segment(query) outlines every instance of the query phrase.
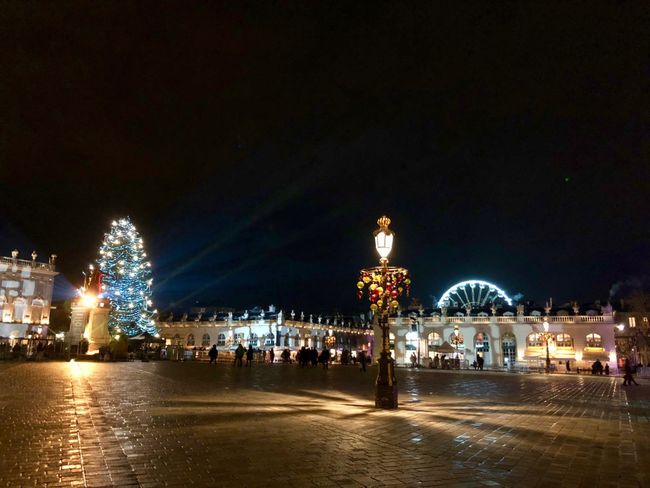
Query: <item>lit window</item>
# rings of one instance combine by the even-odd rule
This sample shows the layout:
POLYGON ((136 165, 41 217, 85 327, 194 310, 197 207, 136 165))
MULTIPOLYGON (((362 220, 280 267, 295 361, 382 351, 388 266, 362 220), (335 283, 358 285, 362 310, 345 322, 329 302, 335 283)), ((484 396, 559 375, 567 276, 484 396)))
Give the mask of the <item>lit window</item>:
POLYGON ((442 339, 441 337, 438 333, 434 332, 428 335, 428 344, 430 348, 433 347, 442 345, 442 339))
POLYGON ((195 339, 193 334, 189 334, 187 337, 187 345, 190 346, 194 346, 195 344, 195 339))
POLYGON ((486 334, 478 333, 475 337, 475 348, 477 353, 484 353, 489 352, 489 338, 486 334))
POLYGON ((217 346, 224 346, 226 341, 226 339, 225 334, 221 333, 219 333, 217 339, 217 346))
POLYGON ((557 335, 556 340, 556 345, 559 347, 573 347, 573 341, 572 337, 568 334, 564 333, 561 333, 557 335))
POLYGON ((514 364, 516 361, 517 354, 516 353, 516 339, 514 335, 510 333, 507 333, 502 336, 502 349, 504 362, 504 366, 508 366, 514 364))
POLYGON ((536 347, 545 346, 544 341, 542 335, 538 333, 532 333, 528 335, 527 339, 528 347, 536 347))
POLYGON ((593 333, 587 335, 586 338, 587 347, 591 347, 598 348, 602 347, 602 337, 598 334, 593 333))
POLYGON ((634 327, 636 327, 636 322, 635 317, 629 317, 629 326, 633 328, 634 327))
POLYGON ((210 344, 210 337, 207 333, 203 335, 202 340, 202 346, 209 346, 210 344))

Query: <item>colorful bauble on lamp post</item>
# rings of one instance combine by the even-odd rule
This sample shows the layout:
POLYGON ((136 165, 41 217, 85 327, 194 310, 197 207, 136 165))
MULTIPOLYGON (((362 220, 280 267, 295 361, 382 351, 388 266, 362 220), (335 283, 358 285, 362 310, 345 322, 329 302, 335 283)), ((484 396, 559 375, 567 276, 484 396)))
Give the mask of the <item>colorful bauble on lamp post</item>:
POLYGON ((391 222, 388 217, 382 216, 377 222, 379 227, 374 233, 375 247, 380 257, 379 266, 361 269, 357 285, 357 295, 360 300, 366 294, 370 303, 370 309, 377 317, 382 334, 381 349, 379 361, 379 367, 375 391, 375 408, 394 409, 398 407, 398 400, 394 361, 391 356, 390 345, 389 314, 399 309, 399 298, 403 293, 409 294, 411 281, 407 269, 399 267, 388 266, 388 260, 394 241, 394 233, 388 228, 391 222))
POLYGON ((553 338, 553 334, 549 332, 549 324, 546 319, 543 323, 543 332, 540 334, 544 340, 545 344, 546 353, 545 364, 545 372, 550 374, 550 360, 549 341, 553 338))

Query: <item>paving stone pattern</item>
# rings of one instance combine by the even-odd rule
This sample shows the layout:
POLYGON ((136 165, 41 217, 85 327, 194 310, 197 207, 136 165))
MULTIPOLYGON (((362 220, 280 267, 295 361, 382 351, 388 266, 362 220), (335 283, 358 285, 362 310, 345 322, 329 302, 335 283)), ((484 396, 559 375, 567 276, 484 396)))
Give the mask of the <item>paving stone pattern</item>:
POLYGON ((229 487, 266 486, 300 487, 305 486, 391 486, 650 487, 650 383, 622 388, 620 378, 559 375, 526 375, 499 373, 399 370, 400 408, 396 411, 380 411, 373 409, 373 369, 364 374, 353 366, 311 369, 285 365, 259 365, 250 369, 221 364, 156 362, 142 363, 0 363, 0 411, 4 422, 0 431, 0 486, 116 486, 120 487, 195 486, 229 487))

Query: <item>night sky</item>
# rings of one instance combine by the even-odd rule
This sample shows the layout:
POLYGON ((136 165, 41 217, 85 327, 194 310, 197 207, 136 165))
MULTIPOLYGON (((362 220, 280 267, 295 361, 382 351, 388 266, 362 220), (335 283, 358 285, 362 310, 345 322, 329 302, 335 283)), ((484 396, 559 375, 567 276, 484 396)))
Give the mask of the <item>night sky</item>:
POLYGON ((271 303, 308 312, 359 310, 355 294, 358 268, 377 263, 371 234, 381 213, 391 216, 397 240, 391 261, 411 269, 414 295, 427 305, 450 285, 467 278, 482 278, 537 302, 606 299, 614 282, 650 274, 649 183, 648 11, 646 2, 436 2, 342 3, 302 2, 134 2, 10 2, 0 7, 0 193, 0 251, 6 257, 15 246, 27 260, 32 250, 59 255, 58 298, 81 283, 81 271, 96 258, 99 245, 113 218, 129 215, 142 234, 154 269, 154 300, 159 309, 212 305, 248 308, 271 303))

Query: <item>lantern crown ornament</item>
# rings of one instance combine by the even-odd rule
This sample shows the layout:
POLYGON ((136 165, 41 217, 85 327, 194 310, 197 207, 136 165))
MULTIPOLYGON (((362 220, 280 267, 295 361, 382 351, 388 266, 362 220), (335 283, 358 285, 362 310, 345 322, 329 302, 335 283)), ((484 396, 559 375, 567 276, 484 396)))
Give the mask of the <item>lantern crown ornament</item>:
POLYGON ((363 298, 365 289, 371 303, 370 310, 374 313, 387 313, 397 311, 399 307, 398 298, 404 293, 409 294, 411 282, 407 268, 388 266, 388 257, 392 249, 395 234, 388 227, 392 221, 386 216, 382 216, 377 221, 379 228, 373 232, 376 248, 380 258, 380 266, 362 269, 360 273, 357 284, 357 294, 359 299, 363 298))
POLYGON ((380 262, 384 265, 388 263, 388 257, 392 249, 394 237, 394 233, 388 227, 392 221, 385 215, 376 220, 379 228, 373 232, 376 249, 380 257, 380 262))

